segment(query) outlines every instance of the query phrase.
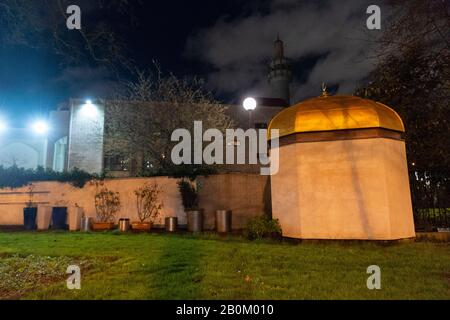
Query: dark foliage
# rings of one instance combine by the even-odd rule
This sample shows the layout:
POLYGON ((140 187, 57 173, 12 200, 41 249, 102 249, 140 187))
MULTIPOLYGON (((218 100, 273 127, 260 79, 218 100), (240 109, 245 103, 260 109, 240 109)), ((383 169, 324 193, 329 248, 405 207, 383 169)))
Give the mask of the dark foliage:
POLYGON ((244 231, 244 236, 250 240, 255 240, 265 238, 280 238, 282 235, 282 230, 278 220, 271 219, 266 216, 258 217, 251 220, 247 225, 244 231))
POLYGON ((217 173, 217 169, 215 167, 204 165, 181 165, 179 166, 173 166, 163 173, 168 176, 175 178, 187 178, 192 181, 196 179, 196 177, 201 176, 208 176, 217 173))
POLYGON ((417 231, 437 231, 438 228, 450 228, 450 169, 440 171, 416 171, 410 172, 411 193, 414 212, 415 226, 417 231))
POLYGON ((356 92, 360 96, 384 103, 396 110, 404 121, 406 132, 405 136, 411 189, 416 225, 418 229, 431 229, 448 226, 448 217, 450 182, 450 69, 450 9, 448 2, 437 0, 413 0, 409 1, 389 0, 395 11, 392 21, 386 25, 383 33, 381 51, 375 68, 356 92))
POLYGON ((215 167, 211 166, 201 165, 178 165, 180 166, 173 165, 165 166, 165 168, 156 171, 154 170, 143 170, 136 175, 139 177, 159 177, 166 176, 174 178, 186 178, 193 181, 199 176, 209 176, 217 173, 218 171, 215 167))
POLYGON ((76 169, 70 172, 66 172, 60 173, 40 167, 36 169, 26 169, 15 166, 7 168, 0 166, 0 188, 15 188, 22 187, 34 182, 43 181, 55 181, 63 183, 65 182, 69 183, 78 188, 82 188, 87 182, 96 177, 86 172, 76 169))
POLYGON ((382 60, 376 69, 371 73, 365 86, 357 90, 356 94, 366 98, 381 102, 395 109, 400 115, 405 123, 407 152, 410 165, 416 167, 411 169, 425 171, 441 171, 450 166, 450 107, 449 103, 450 91, 450 53, 430 54, 425 46, 418 46, 410 49, 400 56, 389 56, 382 60))
POLYGON ((198 192, 191 182, 184 180, 183 180, 178 183, 179 190, 182 198, 182 202, 185 209, 185 210, 189 210, 198 208, 198 192))

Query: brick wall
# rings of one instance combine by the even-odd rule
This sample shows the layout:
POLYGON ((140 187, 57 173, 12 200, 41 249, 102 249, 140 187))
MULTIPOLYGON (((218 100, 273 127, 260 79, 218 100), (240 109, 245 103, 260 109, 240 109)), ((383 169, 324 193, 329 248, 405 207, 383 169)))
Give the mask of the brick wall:
POLYGON ((103 170, 103 149, 104 127, 104 119, 105 113, 104 106, 99 103, 95 103, 96 113, 92 114, 86 114, 83 110, 83 103, 77 101, 73 101, 71 107, 70 131, 68 157, 68 171, 72 170, 76 168, 83 170, 90 173, 101 173, 103 170))

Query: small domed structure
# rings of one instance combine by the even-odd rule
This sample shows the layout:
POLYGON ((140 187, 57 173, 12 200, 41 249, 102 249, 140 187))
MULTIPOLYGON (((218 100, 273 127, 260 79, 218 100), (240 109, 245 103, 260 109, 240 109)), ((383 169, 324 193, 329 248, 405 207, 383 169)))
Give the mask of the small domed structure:
POLYGON ((316 132, 370 128, 382 128, 392 130, 398 132, 405 132, 404 125, 399 115, 393 110, 383 104, 354 96, 330 96, 327 95, 310 99, 288 108, 279 113, 270 123, 269 129, 280 129, 280 137, 297 133, 308 132, 316 132))
POLYGON ((405 130, 402 120, 394 110, 380 103, 353 96, 328 96, 325 91, 323 96, 307 100, 282 111, 271 121, 269 129, 279 129, 279 145, 272 139, 271 162, 280 164, 278 172, 271 177, 273 217, 280 220, 284 236, 303 239, 347 239, 370 240, 392 240, 415 237, 415 233, 407 167, 405 143, 402 136, 405 130))

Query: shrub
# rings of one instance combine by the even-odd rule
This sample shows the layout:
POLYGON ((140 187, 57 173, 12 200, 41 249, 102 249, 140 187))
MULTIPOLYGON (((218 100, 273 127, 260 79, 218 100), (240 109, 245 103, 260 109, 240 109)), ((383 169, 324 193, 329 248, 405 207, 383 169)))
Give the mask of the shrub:
POLYGON ((201 165, 166 165, 165 168, 157 170, 145 168, 136 175, 139 177, 155 177, 168 176, 173 178, 182 179, 188 179, 192 181, 196 179, 199 176, 204 176, 206 177, 217 173, 218 172, 217 168, 211 166, 201 165))
POLYGON ((204 176, 206 177, 217 173, 218 172, 216 168, 212 166, 208 165, 182 165, 178 166, 172 166, 167 169, 162 171, 162 175, 166 175, 175 178, 187 178, 192 181, 196 179, 199 176, 204 176))
POLYGON ((147 220, 153 223, 160 216, 163 205, 159 200, 159 195, 161 191, 159 187, 155 182, 154 186, 147 183, 144 186, 136 190, 135 191, 138 215, 141 223, 147 220))
POLYGON ((181 194, 183 206, 184 206, 185 210, 195 209, 198 208, 198 192, 197 190, 192 183, 186 180, 182 180, 178 183, 178 187, 181 194))
POLYGON ((95 176, 78 169, 68 172, 56 172, 52 170, 39 167, 36 169, 28 169, 20 168, 15 165, 7 168, 0 166, 0 188, 17 188, 25 186, 37 181, 55 181, 63 183, 65 182, 69 183, 78 188, 82 188, 88 181, 92 180, 95 176))
POLYGON ((95 206, 98 222, 113 222, 115 219, 117 213, 120 209, 121 205, 119 194, 118 192, 114 192, 110 190, 106 187, 102 181, 94 180, 91 182, 96 188, 96 192, 94 200, 95 202, 95 206))
POLYGON ((250 240, 262 239, 263 238, 274 237, 279 238, 282 234, 282 230, 278 220, 271 219, 265 216, 260 217, 256 217, 249 221, 244 231, 244 236, 250 240))
POLYGON ((65 172, 57 174, 57 176, 56 181, 64 183, 65 182, 67 182, 77 188, 83 188, 85 184, 95 178, 100 178, 96 175, 93 175, 87 172, 74 168, 73 170, 69 172, 65 172))
POLYGON ((33 184, 29 184, 27 190, 28 200, 26 204, 26 207, 29 208, 33 208, 37 207, 33 200, 34 194, 34 186, 33 184))

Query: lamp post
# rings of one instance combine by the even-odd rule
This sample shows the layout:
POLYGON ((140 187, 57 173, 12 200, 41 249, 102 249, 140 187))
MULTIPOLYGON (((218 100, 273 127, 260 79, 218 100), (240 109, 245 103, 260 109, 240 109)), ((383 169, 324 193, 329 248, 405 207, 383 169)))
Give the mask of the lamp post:
POLYGON ((252 111, 254 111, 257 107, 257 102, 254 98, 250 97, 249 97, 244 100, 243 105, 244 109, 249 112, 249 129, 252 128, 252 111))

